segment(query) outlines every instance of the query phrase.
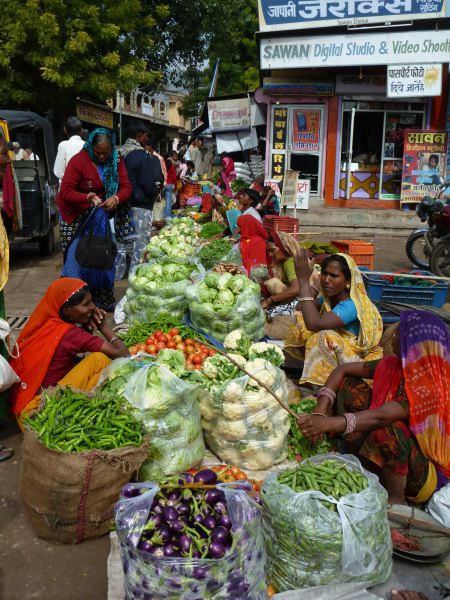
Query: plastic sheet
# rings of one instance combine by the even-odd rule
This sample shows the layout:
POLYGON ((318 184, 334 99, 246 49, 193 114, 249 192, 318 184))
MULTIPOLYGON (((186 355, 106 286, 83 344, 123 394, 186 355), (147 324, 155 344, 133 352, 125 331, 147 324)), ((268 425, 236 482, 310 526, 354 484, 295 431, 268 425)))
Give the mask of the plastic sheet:
POLYGON ((231 520, 234 540, 234 547, 221 559, 158 558, 148 553, 143 552, 137 547, 143 530, 147 521, 153 499, 159 488, 156 483, 145 483, 142 487, 148 487, 149 491, 134 498, 122 498, 117 505, 115 513, 117 532, 119 537, 124 574, 125 600, 149 599, 156 600, 266 600, 265 567, 265 557, 262 539, 260 509, 244 490, 238 489, 232 484, 220 484, 216 486, 225 493, 229 516, 231 520))
POLYGON ((261 493, 263 505, 263 530, 268 559, 268 579, 280 592, 305 587, 360 581, 375 585, 388 580, 392 569, 392 547, 386 510, 387 494, 375 475, 363 469, 355 457, 349 455, 327 454, 308 459, 311 464, 318 464, 330 458, 343 462, 350 468, 360 470, 368 478, 368 487, 360 493, 346 495, 338 501, 317 491, 296 493, 288 486, 277 482, 277 474, 272 474, 265 480, 261 493), (322 500, 336 504, 337 512, 333 512, 323 505, 322 500))
POLYGON ((450 484, 447 484, 438 491, 434 493, 429 502, 426 509, 429 514, 445 527, 450 528, 450 484))

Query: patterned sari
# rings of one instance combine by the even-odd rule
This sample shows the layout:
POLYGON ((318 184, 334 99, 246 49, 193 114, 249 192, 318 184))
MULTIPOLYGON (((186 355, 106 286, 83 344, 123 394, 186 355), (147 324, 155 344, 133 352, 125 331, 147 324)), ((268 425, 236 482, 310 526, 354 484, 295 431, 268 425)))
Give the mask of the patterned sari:
MULTIPOLYGON (((300 384, 307 383, 315 385, 323 385, 330 374, 338 365, 351 362, 370 361, 379 359, 383 356, 382 348, 378 345, 381 339, 383 328, 381 317, 377 309, 368 297, 362 277, 354 261, 350 256, 343 254, 338 254, 345 258, 351 273, 351 280, 350 297, 355 304, 360 328, 357 336, 343 328, 336 330, 325 330, 315 333, 310 332, 306 327, 301 311, 296 313, 296 324, 292 326, 285 341, 285 350, 297 359, 304 360, 304 365, 300 384)), ((323 302, 321 313, 332 311, 329 299, 323 294, 323 302)))

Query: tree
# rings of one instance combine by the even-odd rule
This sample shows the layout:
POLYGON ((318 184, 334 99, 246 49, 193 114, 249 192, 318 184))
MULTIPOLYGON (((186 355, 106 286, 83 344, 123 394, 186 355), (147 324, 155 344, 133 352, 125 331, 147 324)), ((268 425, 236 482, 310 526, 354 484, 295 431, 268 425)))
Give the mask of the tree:
POLYGON ((38 110, 52 109, 57 111, 71 105, 78 96, 101 102, 114 95, 117 90, 127 93, 139 86, 156 86, 162 79, 161 71, 148 69, 146 59, 155 42, 151 32, 160 21, 168 18, 169 10, 166 5, 140 0, 106 0, 94 3, 89 0, 9 0, 3 3, 0 48, 0 104, 4 106, 21 106, 38 110))

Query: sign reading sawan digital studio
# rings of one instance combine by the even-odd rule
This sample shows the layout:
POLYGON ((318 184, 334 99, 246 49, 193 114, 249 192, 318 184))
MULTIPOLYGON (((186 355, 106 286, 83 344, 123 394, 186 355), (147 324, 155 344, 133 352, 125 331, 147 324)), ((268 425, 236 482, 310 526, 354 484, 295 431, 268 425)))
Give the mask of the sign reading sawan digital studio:
POLYGON ((351 34, 335 36, 326 36, 270 38, 262 39, 260 44, 261 62, 261 69, 282 69, 304 67, 320 67, 343 66, 351 64, 364 65, 383 65, 421 63, 445 63, 449 61, 450 51, 450 31, 446 30, 436 31, 415 31, 413 35, 409 32, 399 32, 372 34, 351 34))
POLYGON ((381 22, 408 21, 443 17, 450 16, 449 5, 450 0, 406 0, 259 0, 259 11, 260 31, 275 31, 319 27, 359 25, 381 22))

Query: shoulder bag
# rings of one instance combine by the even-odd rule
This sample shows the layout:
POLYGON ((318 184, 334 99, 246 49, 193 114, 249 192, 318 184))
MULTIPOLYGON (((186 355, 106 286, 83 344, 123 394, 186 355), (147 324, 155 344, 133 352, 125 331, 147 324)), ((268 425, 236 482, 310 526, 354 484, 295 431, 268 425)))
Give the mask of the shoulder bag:
MULTIPOLYGON (((112 238, 111 231, 109 227, 106 236, 99 236, 93 234, 94 225, 92 224, 88 234, 80 238, 75 253, 75 258, 81 268, 87 268, 99 270, 109 271, 113 268, 117 252, 117 247, 112 238)), ((79 227, 76 231, 72 239, 73 240, 90 219, 97 209, 94 209, 83 223, 79 227)))

